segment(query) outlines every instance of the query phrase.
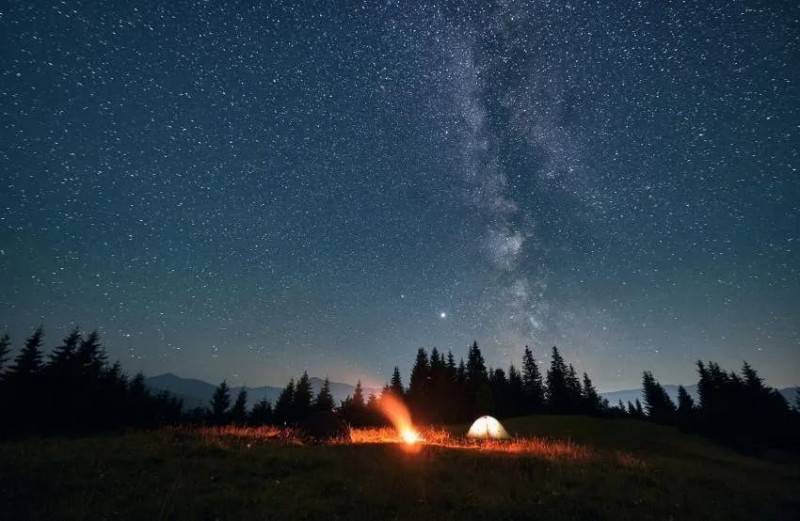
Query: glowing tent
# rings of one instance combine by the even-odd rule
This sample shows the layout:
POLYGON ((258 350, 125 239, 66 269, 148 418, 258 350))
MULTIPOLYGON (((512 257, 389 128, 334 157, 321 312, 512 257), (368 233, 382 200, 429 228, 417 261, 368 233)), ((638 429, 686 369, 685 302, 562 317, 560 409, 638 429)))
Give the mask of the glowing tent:
POLYGON ((510 437, 508 433, 500 423, 494 418, 490 416, 480 416, 471 426, 467 434, 468 438, 485 439, 506 439, 510 437))

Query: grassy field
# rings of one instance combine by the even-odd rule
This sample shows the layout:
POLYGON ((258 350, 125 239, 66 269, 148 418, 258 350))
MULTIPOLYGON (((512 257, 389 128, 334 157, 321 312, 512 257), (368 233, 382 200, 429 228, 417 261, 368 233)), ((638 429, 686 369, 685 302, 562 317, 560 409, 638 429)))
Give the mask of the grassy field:
POLYGON ((443 431, 424 433, 429 443, 409 447, 384 441, 387 433, 357 432, 358 444, 304 445, 274 430, 166 430, 105 437, 13 441, 0 443, 0 519, 531 519, 800 519, 800 469, 797 465, 748 458, 670 428, 635 421, 590 419, 581 417, 529 417, 505 421, 507 429, 519 438, 507 443, 469 444, 443 431))

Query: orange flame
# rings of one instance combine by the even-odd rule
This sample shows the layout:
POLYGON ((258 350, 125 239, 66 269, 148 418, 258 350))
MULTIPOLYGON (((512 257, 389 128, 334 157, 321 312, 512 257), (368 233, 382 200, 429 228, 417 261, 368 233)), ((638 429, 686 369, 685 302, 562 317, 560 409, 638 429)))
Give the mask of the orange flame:
POLYGON ((413 426, 410 413, 408 409, 400 399, 392 394, 386 393, 381 397, 380 404, 381 411, 393 425, 398 433, 402 441, 407 444, 414 444, 418 442, 423 441, 419 434, 413 426))

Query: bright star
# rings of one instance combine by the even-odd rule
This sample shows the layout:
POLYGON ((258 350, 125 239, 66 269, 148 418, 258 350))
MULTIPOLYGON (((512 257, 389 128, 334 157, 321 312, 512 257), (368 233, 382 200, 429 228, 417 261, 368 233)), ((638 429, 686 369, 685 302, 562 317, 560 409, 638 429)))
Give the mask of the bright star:
POLYGON ((441 318, 446 318, 446 312, 441 312, 440 315, 441 318))

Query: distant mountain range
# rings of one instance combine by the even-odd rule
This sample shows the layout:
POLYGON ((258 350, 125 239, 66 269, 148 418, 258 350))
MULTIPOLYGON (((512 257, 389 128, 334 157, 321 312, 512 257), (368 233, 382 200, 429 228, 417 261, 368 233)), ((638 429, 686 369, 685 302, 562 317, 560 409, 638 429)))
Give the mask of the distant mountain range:
MULTIPOLYGON (((146 385, 151 389, 157 391, 167 391, 183 399, 184 407, 191 409, 197 407, 208 407, 216 385, 197 379, 183 378, 171 373, 167 373, 145 379, 146 385)), ((231 399, 234 400, 240 389, 244 388, 247 392, 249 407, 261 399, 266 398, 274 405, 283 388, 270 386, 250 387, 243 387, 231 387, 231 399)), ((330 382, 331 393, 337 403, 352 395, 355 389, 353 385, 335 382, 330 382)), ((310 380, 312 391, 315 395, 322 386, 324 380, 313 376, 310 380)), ((365 400, 372 393, 379 394, 382 390, 364 387, 365 400)))
MULTIPOLYGON (((146 385, 153 390, 157 391, 166 390, 183 399, 184 406, 189 409, 197 407, 208 407, 216 385, 197 379, 183 378, 171 373, 167 373, 146 379, 146 385)), ((268 386, 259 387, 244 387, 248 394, 248 408, 264 397, 274 404, 283 388, 268 386)), ((617 404, 620 399, 625 405, 629 401, 634 403, 637 398, 642 400, 642 389, 638 388, 600 393, 612 406, 617 404)), ((352 395, 354 391, 354 385, 336 382, 330 382, 331 393, 337 403, 352 395)), ((778 390, 792 406, 795 402, 795 393, 798 387, 789 387, 778 390)), ((678 385, 667 384, 662 386, 677 404, 678 385)), ((310 380, 313 393, 316 394, 322 386, 323 380, 313 376, 310 380)), ((693 398, 697 400, 697 385, 690 385, 685 388, 693 398)), ((370 393, 379 394, 381 389, 364 387, 365 399, 370 393)), ((231 399, 233 400, 242 387, 231 387, 231 399)))

